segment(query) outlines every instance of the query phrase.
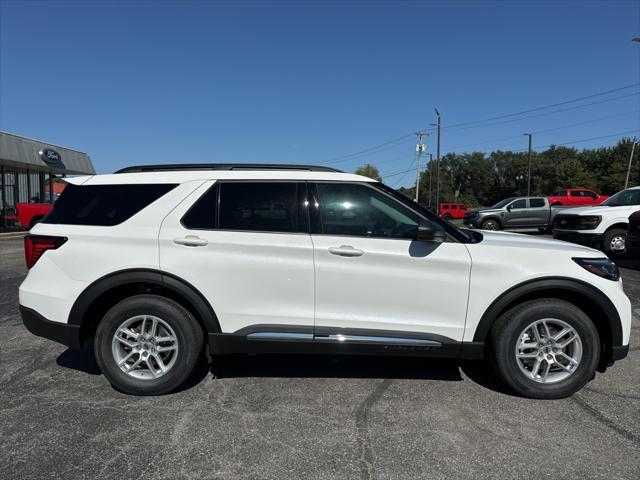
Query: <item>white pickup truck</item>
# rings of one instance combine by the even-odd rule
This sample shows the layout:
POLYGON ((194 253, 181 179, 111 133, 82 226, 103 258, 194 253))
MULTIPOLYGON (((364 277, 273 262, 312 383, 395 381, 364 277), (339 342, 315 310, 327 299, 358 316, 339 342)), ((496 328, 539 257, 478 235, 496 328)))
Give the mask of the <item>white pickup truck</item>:
POLYGON ((629 216, 640 209, 640 186, 624 189, 597 206, 572 208, 570 212, 558 214, 555 218, 554 225, 554 238, 585 245, 600 249, 609 255, 614 256, 624 255, 626 251, 626 239, 629 222, 629 216))

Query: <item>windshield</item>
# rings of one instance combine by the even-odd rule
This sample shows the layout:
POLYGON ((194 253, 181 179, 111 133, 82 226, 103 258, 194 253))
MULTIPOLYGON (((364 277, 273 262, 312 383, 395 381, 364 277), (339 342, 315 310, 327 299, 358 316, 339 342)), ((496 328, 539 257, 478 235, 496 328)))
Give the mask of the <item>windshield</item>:
POLYGON ((491 208, 502 208, 515 199, 515 197, 511 197, 506 199, 505 199, 493 205, 491 208))
POLYGON ((602 203, 601 205, 606 206, 623 206, 640 205, 640 189, 628 189, 619 192, 602 203))

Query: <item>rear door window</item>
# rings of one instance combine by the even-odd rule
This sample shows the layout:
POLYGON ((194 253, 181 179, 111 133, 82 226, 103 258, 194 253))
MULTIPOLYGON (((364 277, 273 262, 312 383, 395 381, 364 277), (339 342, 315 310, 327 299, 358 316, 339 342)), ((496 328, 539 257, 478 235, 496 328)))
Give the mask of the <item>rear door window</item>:
POLYGON ((122 223, 174 188, 177 184, 128 184, 106 185, 89 185, 85 186, 68 184, 56 202, 51 212, 43 219, 43 223, 54 224, 103 226, 112 226, 122 223))
MULTIPOLYGON (((298 203, 298 184, 293 182, 222 182, 220 186, 219 229, 264 232, 279 232, 283 233, 307 231, 298 203)), ((304 188, 304 184, 300 184, 300 188, 304 188)))
POLYGON ((545 200, 541 198, 533 198, 529 200, 530 204, 530 208, 540 208, 545 206, 545 200))

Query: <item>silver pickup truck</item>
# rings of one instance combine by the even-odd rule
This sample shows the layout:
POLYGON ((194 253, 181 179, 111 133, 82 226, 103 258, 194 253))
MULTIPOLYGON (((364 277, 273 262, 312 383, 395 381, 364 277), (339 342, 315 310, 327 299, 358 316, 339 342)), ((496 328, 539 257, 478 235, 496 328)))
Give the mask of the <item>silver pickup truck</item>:
POLYGON ((503 200, 488 208, 473 209, 466 212, 463 221, 464 225, 485 230, 500 230, 506 228, 537 228, 543 231, 551 231, 556 214, 567 207, 550 207, 546 197, 512 197, 503 200))

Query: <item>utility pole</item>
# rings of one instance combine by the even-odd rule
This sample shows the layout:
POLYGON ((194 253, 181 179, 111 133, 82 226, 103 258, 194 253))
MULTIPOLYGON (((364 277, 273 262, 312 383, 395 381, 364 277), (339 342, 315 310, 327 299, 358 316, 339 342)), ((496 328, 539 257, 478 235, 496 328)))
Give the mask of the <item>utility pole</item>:
POLYGON ((415 202, 418 203, 419 201, 419 193, 420 171, 420 160, 421 156, 425 149, 425 145, 422 143, 422 139, 427 133, 423 131, 419 131, 414 134, 417 136, 416 155, 417 170, 416 177, 415 202))
POLYGON ((628 168, 626 176, 625 184, 623 185, 625 190, 628 186, 633 157, 637 141, 636 137, 634 137, 630 156, 629 161, 628 168))
POLYGON ((437 139, 436 162, 436 205, 435 203, 436 210, 436 214, 439 214, 440 192, 440 153, 441 137, 440 133, 441 127, 441 117, 439 112, 437 108, 434 108, 437 117, 437 121, 436 125, 437 129, 437 139))
POLYGON ((428 174, 429 172, 429 187, 428 202, 428 206, 432 206, 432 171, 431 164, 433 160, 433 154, 429 152, 428 174))
POLYGON ((531 196, 531 166, 532 144, 532 134, 530 133, 526 133, 522 135, 528 136, 528 160, 527 183, 527 196, 531 196))

